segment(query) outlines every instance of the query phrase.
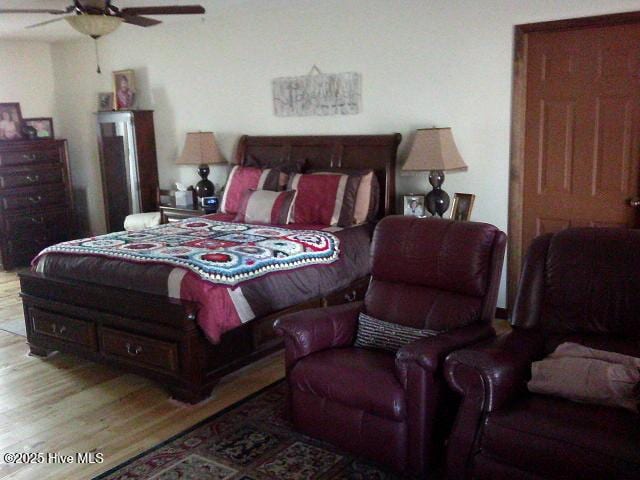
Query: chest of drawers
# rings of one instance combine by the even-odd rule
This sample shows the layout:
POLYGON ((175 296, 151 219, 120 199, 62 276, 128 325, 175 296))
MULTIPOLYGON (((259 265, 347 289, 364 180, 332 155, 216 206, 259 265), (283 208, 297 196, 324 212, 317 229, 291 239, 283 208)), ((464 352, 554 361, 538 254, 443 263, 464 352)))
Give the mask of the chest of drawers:
POLYGON ((3 269, 8 270, 21 266, 28 265, 32 258, 42 249, 53 244, 70 239, 74 229, 71 186, 68 167, 67 145, 65 140, 35 140, 31 141, 0 142, 0 264, 3 269))

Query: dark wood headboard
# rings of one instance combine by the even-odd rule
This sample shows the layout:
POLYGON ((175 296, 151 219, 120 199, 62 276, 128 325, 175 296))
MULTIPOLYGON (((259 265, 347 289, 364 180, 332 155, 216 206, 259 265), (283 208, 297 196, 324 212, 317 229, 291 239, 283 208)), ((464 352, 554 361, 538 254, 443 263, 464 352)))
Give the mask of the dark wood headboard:
POLYGON ((394 213, 395 205, 395 176, 397 149, 402 137, 397 133, 388 135, 305 136, 242 136, 239 141, 235 161, 242 166, 247 158, 262 165, 271 166, 304 159, 307 170, 324 168, 373 169, 380 183, 380 206, 378 218, 394 213))

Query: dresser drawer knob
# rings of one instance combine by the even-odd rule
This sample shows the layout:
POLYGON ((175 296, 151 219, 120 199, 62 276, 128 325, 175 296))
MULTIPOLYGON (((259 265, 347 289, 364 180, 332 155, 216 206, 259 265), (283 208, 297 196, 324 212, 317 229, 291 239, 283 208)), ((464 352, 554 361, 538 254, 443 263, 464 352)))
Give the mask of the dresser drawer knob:
POLYGON ((52 324, 51 327, 53 334, 62 335, 64 335, 67 329, 66 330, 66 326, 61 326, 58 328, 56 324, 52 324))
POLYGON ((29 217, 32 222, 38 224, 43 224, 44 222, 44 218, 42 217, 38 218, 34 217, 29 217))
POLYGON ((43 196, 39 195, 36 197, 28 197, 28 199, 31 203, 36 204, 41 202, 42 201, 42 197, 43 196))
POLYGON ((126 346, 127 353, 132 356, 136 356, 139 355, 142 351, 142 347, 138 345, 139 346, 132 347, 131 343, 127 343, 126 346))
POLYGON ((37 155, 35 154, 23 154, 22 156, 23 160, 30 161, 34 161, 37 159, 37 155))
POLYGON ((27 174, 26 179, 32 183, 38 182, 40 179, 39 175, 35 174, 37 175, 28 175, 27 174))

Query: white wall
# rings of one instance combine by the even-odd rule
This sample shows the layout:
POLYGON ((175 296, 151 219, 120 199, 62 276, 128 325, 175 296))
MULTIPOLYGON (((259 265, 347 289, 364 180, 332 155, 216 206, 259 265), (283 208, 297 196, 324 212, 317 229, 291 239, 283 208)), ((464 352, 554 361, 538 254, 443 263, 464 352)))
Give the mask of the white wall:
MULTIPOLYGON (((214 130, 228 159, 240 134, 317 134, 402 132, 406 140, 416 127, 451 126, 460 150, 469 167, 468 172, 448 174, 444 189, 477 194, 473 218, 507 228, 508 169, 513 25, 523 23, 640 9, 640 0, 332 0, 312 1, 298 0, 266 2, 255 0, 221 10, 217 3, 204 20, 193 19, 146 29, 126 26, 100 41, 103 72, 133 67, 137 71, 142 106, 155 109, 161 186, 166 186, 177 180, 193 184, 197 179, 193 168, 172 165, 188 130, 214 130), (363 112, 356 116, 277 118, 272 114, 271 81, 274 77, 306 74, 314 64, 325 72, 357 71, 363 74, 363 112)), ((57 109, 59 113, 58 131, 69 138, 75 185, 88 190, 91 228, 99 233, 104 227, 93 118, 97 92, 110 90, 110 74, 96 75, 92 42, 88 39, 53 45, 57 109)), ((398 194, 426 191, 426 175, 398 177, 398 194)), ((214 183, 221 184, 223 170, 216 170, 214 183)), ((405 140, 400 151, 402 161, 408 144, 405 140)), ((504 290, 499 303, 504 306, 504 290)))
POLYGON ((35 42, 0 40, 0 102, 20 102, 23 117, 52 117, 54 113, 54 87, 51 48, 49 44, 42 42, 35 42))

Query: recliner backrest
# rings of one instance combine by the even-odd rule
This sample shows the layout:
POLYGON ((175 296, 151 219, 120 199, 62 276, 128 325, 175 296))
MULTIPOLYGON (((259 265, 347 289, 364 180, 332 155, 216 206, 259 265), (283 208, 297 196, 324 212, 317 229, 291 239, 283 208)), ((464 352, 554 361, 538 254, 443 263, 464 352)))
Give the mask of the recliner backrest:
POLYGON ((572 228, 557 233, 540 236, 532 242, 525 260, 512 320, 513 325, 526 328, 538 328, 557 333, 576 332, 623 335, 632 338, 640 338, 640 231, 620 228, 572 228))
POLYGON ((506 236, 497 228, 488 224, 473 222, 457 222, 435 218, 420 219, 407 216, 390 216, 382 220, 375 229, 371 250, 372 262, 372 281, 365 298, 365 308, 370 315, 391 322, 422 328, 445 330, 480 321, 489 321, 493 318, 497 292, 504 255, 506 236))

